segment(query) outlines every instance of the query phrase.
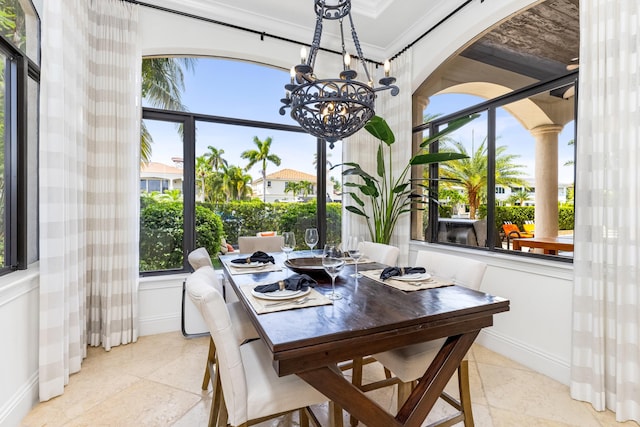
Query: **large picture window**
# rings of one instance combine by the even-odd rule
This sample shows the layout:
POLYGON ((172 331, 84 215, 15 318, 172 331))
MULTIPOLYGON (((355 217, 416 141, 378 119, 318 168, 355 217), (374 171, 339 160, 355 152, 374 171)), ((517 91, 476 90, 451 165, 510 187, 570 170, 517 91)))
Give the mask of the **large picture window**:
POLYGON ((39 59, 39 20, 31 3, 27 1, 5 0, 0 2, 0 88, 0 274, 4 274, 16 269, 26 269, 28 263, 37 260, 37 150, 39 59))
POLYGON ((140 272, 146 275, 189 270, 186 254, 198 247, 205 247, 214 260, 218 254, 237 249, 238 237, 266 231, 293 231, 296 235, 297 249, 305 249, 304 232, 306 228, 317 228, 324 238, 338 238, 341 227, 341 177, 338 171, 330 171, 331 165, 341 163, 341 143, 327 152, 326 144, 307 134, 288 116, 280 116, 278 103, 283 84, 290 78, 287 72, 245 62, 208 58, 152 58, 143 60, 143 92, 147 105, 143 109, 142 160, 140 168, 140 272), (182 89, 171 102, 154 102, 154 92, 157 86, 167 87, 153 80, 166 79, 167 74, 178 80, 171 87, 182 89), (210 75, 229 76, 244 74, 247 81, 259 82, 260 91, 250 85, 231 89, 210 75))
POLYGON ((575 98, 560 96, 577 84, 577 72, 548 82, 527 87, 504 96, 441 117, 432 109, 440 107, 435 96, 424 116, 432 121, 416 128, 415 132, 426 136, 429 132, 444 128, 452 120, 466 115, 477 114, 477 118, 462 128, 442 138, 431 150, 456 152, 466 155, 466 159, 447 162, 414 171, 414 177, 429 186, 429 209, 415 218, 413 234, 431 242, 537 256, 550 256, 571 261, 573 254, 573 217, 575 126, 575 98))

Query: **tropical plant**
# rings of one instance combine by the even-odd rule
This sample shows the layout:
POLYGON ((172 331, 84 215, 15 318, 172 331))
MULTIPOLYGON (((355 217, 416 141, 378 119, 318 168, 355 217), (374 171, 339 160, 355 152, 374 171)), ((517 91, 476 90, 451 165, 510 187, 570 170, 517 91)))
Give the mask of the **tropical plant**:
POLYGON ((291 193, 294 198, 299 191, 300 191, 301 187, 299 182, 291 181, 289 181, 285 183, 284 193, 286 194, 290 192, 291 193))
POLYGON ((507 202, 512 205, 516 205, 523 206, 526 201, 530 200, 530 193, 526 190, 520 190, 518 191, 513 193, 508 197, 507 202))
POLYGON ((261 175, 263 182, 263 202, 266 202, 266 176, 267 160, 277 166, 281 165, 281 158, 271 152, 272 137, 267 137, 263 142, 255 135, 253 141, 256 146, 256 149, 246 150, 241 153, 241 158, 249 160, 249 161, 245 169, 247 171, 256 164, 260 163, 261 167, 261 175))
POLYGON ((232 165, 225 169, 223 177, 224 186, 227 196, 227 200, 241 200, 248 199, 252 192, 251 186, 252 178, 250 175, 246 174, 242 168, 232 165))
MULTIPOLYGON (((183 68, 192 71, 197 60, 193 58, 165 58, 144 58, 142 62, 142 97, 152 106, 168 110, 187 111, 186 105, 182 104, 181 95, 185 88, 183 68)), ((141 161, 147 163, 151 160, 153 139, 143 120, 141 126, 141 138, 140 149, 141 161)), ((178 129, 181 136, 183 132, 181 124, 178 129)))
MULTIPOLYGON (((462 142, 456 141, 447 143, 440 149, 443 151, 462 155, 463 161, 446 163, 440 166, 439 176, 447 180, 456 181, 455 185, 444 180, 443 186, 460 186, 464 189, 469 207, 470 218, 475 220, 477 210, 481 203, 486 197, 488 174, 488 159, 486 141, 486 137, 478 148, 470 155, 462 142)), ((524 166, 513 163, 520 156, 506 153, 508 146, 498 146, 495 151, 495 184, 506 186, 513 184, 525 185, 521 177, 525 173, 520 169, 524 166)))
POLYGON ((375 116, 366 123, 365 129, 380 141, 377 152, 377 165, 375 176, 364 171, 358 163, 348 162, 343 164, 350 167, 342 171, 344 177, 359 177, 364 182, 345 182, 343 186, 358 190, 359 194, 353 191, 346 192, 357 205, 346 206, 347 210, 366 219, 371 239, 375 242, 388 244, 400 215, 414 210, 423 209, 425 201, 422 196, 413 193, 409 174, 411 166, 443 162, 466 158, 466 155, 448 152, 428 153, 430 145, 450 133, 462 127, 479 115, 470 115, 450 122, 447 128, 423 140, 418 153, 411 158, 409 162, 397 176, 393 174, 392 145, 395 141, 395 136, 385 120, 379 116, 375 116), (368 199, 368 204, 362 199, 368 199))

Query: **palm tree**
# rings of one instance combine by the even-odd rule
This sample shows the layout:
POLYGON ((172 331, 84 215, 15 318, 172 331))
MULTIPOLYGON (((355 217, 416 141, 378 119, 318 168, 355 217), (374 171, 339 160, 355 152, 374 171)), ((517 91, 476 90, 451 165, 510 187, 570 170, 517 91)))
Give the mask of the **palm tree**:
POLYGON ((205 200, 207 197, 206 179, 208 175, 212 173, 206 155, 196 157, 195 167, 195 171, 196 179, 198 183, 196 186, 196 201, 201 195, 200 200, 205 200), (198 195, 198 184, 200 191, 198 195))
MULTIPOLYGON (((181 95, 185 88, 183 68, 187 70, 193 70, 197 59, 184 57, 185 58, 145 58, 142 62, 142 96, 151 106, 168 110, 187 111, 186 106, 182 104, 181 95)), ((141 161, 148 163, 151 159, 153 139, 143 120, 141 126, 141 161)), ((182 135, 182 127, 180 126, 179 131, 182 135)))
POLYGON ((248 198, 252 194, 251 185, 252 179, 250 175, 246 174, 242 168, 232 165, 225 169, 224 174, 224 187, 227 194, 227 200, 243 200, 248 198))
POLYGON ((307 196, 312 193, 313 193, 313 183, 312 183, 308 181, 301 181, 298 183, 301 192, 303 196, 307 196))
MULTIPOLYGON (((331 152, 327 152, 326 155, 326 163, 327 169, 331 169, 333 167, 332 163, 328 160, 331 155, 332 155, 331 152)), ((314 153, 314 158, 313 163, 312 161, 313 166, 317 168, 318 160, 318 152, 314 153)))
POLYGON ((523 206, 526 201, 530 200, 530 196, 529 192, 525 189, 522 189, 510 195, 506 202, 510 203, 512 205, 516 205, 523 206))
POLYGON ((263 182, 263 202, 266 202, 266 174, 267 160, 277 166, 281 165, 281 160, 277 155, 269 153, 272 142, 272 137, 267 137, 263 142, 255 135, 253 141, 257 149, 247 150, 241 153, 241 158, 249 160, 249 161, 245 169, 247 171, 257 163, 261 163, 261 174, 263 182))
POLYGON ((208 159, 209 167, 210 165, 211 170, 216 171, 221 170, 225 167, 228 166, 228 162, 222 156, 224 153, 224 149, 219 149, 212 146, 207 146, 208 152, 204 154, 204 157, 208 159))
MULTIPOLYGON (((446 183, 442 185, 449 186, 454 185, 463 187, 468 201, 471 219, 475 219, 477 210, 482 200, 486 198, 487 180, 487 156, 486 137, 476 151, 470 155, 462 142, 455 141, 445 144, 441 151, 445 151, 463 154, 469 158, 440 164, 440 177, 454 181, 455 183, 446 183)), ((524 173, 520 169, 524 167, 513 162, 521 156, 506 153, 508 146, 498 146, 495 153, 495 166, 496 170, 495 180, 496 184, 507 186, 514 184, 525 185, 521 177, 524 173)))
POLYGON ((295 198, 296 194, 300 191, 300 183, 293 181, 289 181, 285 183, 284 193, 286 194, 290 192, 291 192, 293 197, 295 198))

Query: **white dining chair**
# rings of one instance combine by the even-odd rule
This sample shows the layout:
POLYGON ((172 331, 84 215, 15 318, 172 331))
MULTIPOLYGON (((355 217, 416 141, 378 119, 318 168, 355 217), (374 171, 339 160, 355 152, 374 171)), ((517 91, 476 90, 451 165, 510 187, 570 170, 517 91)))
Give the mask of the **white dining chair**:
MULTIPOLYGON (((360 242, 360 249, 362 254, 362 258, 375 262, 389 266, 396 266, 400 248, 390 245, 368 241, 360 242)), ((344 371, 351 369, 352 375, 352 384, 360 388, 362 387, 363 366, 375 362, 374 358, 368 356, 354 359, 348 362, 340 364, 340 369, 344 371)), ((388 381, 391 377, 389 370, 385 369, 385 376, 388 381)), ((351 425, 357 425, 357 420, 351 416, 351 425)))
POLYGON ((276 235, 274 236, 242 236, 238 237, 238 242, 239 252, 242 254, 251 254, 257 251, 270 252, 281 252, 284 244, 284 240, 283 236, 276 235))
MULTIPOLYGON (((247 315, 245 310, 239 302, 232 302, 226 304, 238 345, 252 339, 257 339, 259 336, 247 315)), ((188 260, 193 269, 198 272, 201 280, 206 281, 207 285, 215 289, 223 295, 222 286, 214 269, 208 251, 202 247, 191 252, 188 256, 188 260)), ((211 413, 217 413, 220 408, 215 406, 216 394, 217 371, 215 365, 216 348, 213 340, 210 336, 208 355, 206 360, 203 380, 201 388, 206 391, 211 383, 213 391, 211 413)))
POLYGON ((360 244, 360 248, 362 253, 363 258, 366 258, 372 261, 391 266, 396 266, 397 261, 399 254, 399 248, 394 246, 380 243, 365 241, 360 244))
POLYGON ((272 366, 272 355, 261 340, 253 341, 240 346, 234 328, 227 305, 224 301, 222 295, 216 288, 209 285, 208 277, 199 269, 187 278, 186 288, 189 296, 201 313, 207 324, 216 347, 216 363, 219 375, 220 392, 216 394, 220 400, 219 411, 210 415, 209 426, 217 425, 247 426, 273 418, 295 410, 300 410, 301 425, 307 425, 309 417, 319 426, 308 406, 325 403, 329 400, 324 395, 295 375, 278 376, 272 366))
MULTIPOLYGON (((438 339, 380 353, 373 355, 383 366, 391 371, 400 381, 398 385, 398 408, 406 400, 417 380, 421 378, 426 368, 434 358, 446 339, 438 339)), ((452 280, 455 284, 476 290, 480 288, 487 267, 485 263, 465 257, 433 252, 419 251, 414 265, 424 267, 430 273, 441 278, 452 280)), ((473 426, 468 370, 468 362, 465 358, 458 368, 458 378, 459 400, 444 392, 440 397, 454 407, 458 412, 454 418, 447 418, 446 425, 451 425, 463 421, 465 427, 473 426)), ((433 424, 431 426, 444 425, 445 419, 441 422, 433 424)), ((373 384, 368 386, 376 388, 373 384)), ((386 385, 381 382, 382 386, 386 385)))

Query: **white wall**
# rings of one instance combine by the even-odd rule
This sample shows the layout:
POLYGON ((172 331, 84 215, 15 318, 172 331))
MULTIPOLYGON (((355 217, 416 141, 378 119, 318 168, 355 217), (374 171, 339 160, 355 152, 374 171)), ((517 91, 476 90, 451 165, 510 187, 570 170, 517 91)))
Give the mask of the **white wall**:
POLYGON ((569 383, 573 273, 572 264, 516 256, 441 245, 432 245, 422 242, 411 242, 409 261, 414 262, 417 251, 435 251, 463 255, 485 262, 488 266, 481 288, 483 292, 510 299, 510 311, 496 315, 494 319, 494 326, 483 330, 478 338, 477 342, 530 368, 565 384, 569 383))
POLYGON ((39 315, 38 311, 39 303, 39 280, 38 267, 37 263, 30 266, 27 270, 15 272, 0 278, 0 340, 3 344, 0 362, 0 426, 17 426, 22 418, 38 400, 38 345, 39 315))

